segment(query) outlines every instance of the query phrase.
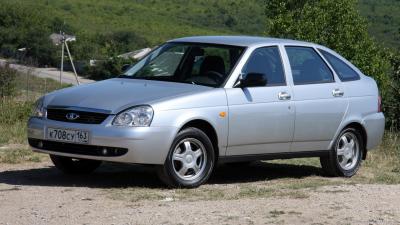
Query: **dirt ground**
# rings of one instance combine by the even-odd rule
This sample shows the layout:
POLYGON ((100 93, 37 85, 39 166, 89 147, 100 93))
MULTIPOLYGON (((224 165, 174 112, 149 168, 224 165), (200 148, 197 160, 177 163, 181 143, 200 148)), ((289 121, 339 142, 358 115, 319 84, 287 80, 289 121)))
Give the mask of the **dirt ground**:
POLYGON ((331 178, 318 178, 318 168, 310 167, 283 167, 272 169, 268 166, 260 165, 245 167, 237 170, 224 167, 212 177, 209 183, 196 190, 172 190, 164 188, 151 168, 122 165, 104 165, 94 174, 81 177, 72 177, 61 174, 47 161, 40 163, 27 163, 12 165, 6 164, 0 165, 0 224, 172 224, 339 224, 343 225, 352 224, 400 224, 400 185, 368 184, 360 184, 347 181, 335 180, 324 185, 294 187, 291 192, 281 192, 277 188, 270 192, 264 187, 273 186, 278 187, 282 183, 295 182, 299 179, 309 179, 311 183, 316 179, 324 181, 331 178), (253 190, 250 192, 243 192, 243 190, 253 190))

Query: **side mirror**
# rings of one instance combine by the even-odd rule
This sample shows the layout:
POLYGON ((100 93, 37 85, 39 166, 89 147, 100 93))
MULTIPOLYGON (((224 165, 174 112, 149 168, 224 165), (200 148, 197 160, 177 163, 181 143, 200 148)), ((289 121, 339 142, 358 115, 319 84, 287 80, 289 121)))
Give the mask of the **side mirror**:
POLYGON ((122 73, 123 72, 127 70, 131 65, 129 64, 124 64, 121 68, 122 73))
POLYGON ((249 87, 253 87, 266 86, 268 82, 267 81, 266 75, 261 73, 249 73, 240 76, 238 84, 234 86, 237 86, 242 88, 249 87))

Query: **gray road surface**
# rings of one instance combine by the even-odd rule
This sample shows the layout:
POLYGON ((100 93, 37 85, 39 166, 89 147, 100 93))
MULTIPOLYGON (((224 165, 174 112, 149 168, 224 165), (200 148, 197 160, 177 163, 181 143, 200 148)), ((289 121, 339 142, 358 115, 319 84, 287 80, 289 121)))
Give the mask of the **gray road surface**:
MULTIPOLYGON (((60 79, 60 73, 59 69, 55 68, 42 68, 30 67, 17 64, 12 64, 11 62, 10 67, 24 73, 27 72, 31 72, 32 75, 43 78, 48 78, 53 79, 59 81, 60 79)), ((70 72, 65 72, 64 70, 62 78, 62 83, 76 85, 77 83, 74 73, 70 72)), ((79 82, 82 84, 95 82, 94 80, 86 79, 79 76, 78 75, 79 82)), ((0 66, 3 66, 7 61, 3 59, 0 59, 0 66)))

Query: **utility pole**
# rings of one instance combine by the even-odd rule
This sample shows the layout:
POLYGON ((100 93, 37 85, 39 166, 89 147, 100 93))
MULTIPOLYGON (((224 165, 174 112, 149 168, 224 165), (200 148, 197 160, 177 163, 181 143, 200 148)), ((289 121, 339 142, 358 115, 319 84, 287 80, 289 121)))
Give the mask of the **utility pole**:
POLYGON ((71 65, 73 69, 74 74, 76 79, 77 84, 80 85, 79 79, 75 68, 71 53, 70 52, 67 42, 70 41, 75 41, 75 37, 71 38, 67 38, 64 32, 60 31, 61 41, 61 46, 62 50, 61 57, 60 76, 60 86, 62 83, 62 78, 64 66, 64 56, 65 58, 64 48, 67 50, 68 56, 70 60, 71 65))
POLYGON ((62 42, 61 47, 62 45, 61 49, 62 47, 61 56, 61 61, 60 76, 60 86, 62 86, 62 78, 63 72, 64 56, 64 35, 60 30, 60 35, 62 35, 62 40, 61 40, 62 42))
POLYGON ((78 77, 73 61, 71 53, 70 53, 68 45, 66 41, 65 42, 64 41, 65 45, 70 61, 73 69, 73 71, 75 75, 76 80, 78 85, 80 85, 80 83, 78 77))

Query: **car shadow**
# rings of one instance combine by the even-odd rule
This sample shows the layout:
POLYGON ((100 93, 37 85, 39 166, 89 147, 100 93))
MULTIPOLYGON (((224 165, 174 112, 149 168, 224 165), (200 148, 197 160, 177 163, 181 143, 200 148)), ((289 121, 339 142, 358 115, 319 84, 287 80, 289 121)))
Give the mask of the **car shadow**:
POLYGON ((210 183, 218 184, 241 183, 273 180, 289 178, 294 178, 298 179, 313 176, 324 176, 321 168, 313 166, 305 165, 284 164, 269 162, 262 162, 258 161, 248 164, 229 164, 220 166, 216 169, 209 182, 210 183))
POLYGON ((70 175, 64 174, 54 167, 53 166, 47 167, 27 169, 4 171, 0 172, 0 183, 23 186, 45 186, 78 187, 101 188, 117 188, 132 187, 136 186, 152 188, 159 188, 164 187, 158 178, 153 167, 138 165, 129 165, 121 164, 105 163, 93 173, 82 175, 70 175))
MULTIPOLYGON (((158 178, 155 168, 150 166, 114 164, 112 163, 105 163, 95 172, 91 174, 76 176, 63 174, 54 167, 48 167, 27 169, 4 171, 0 172, 0 183, 19 186, 46 186, 69 187, 109 188, 143 187, 150 188, 165 188, 158 178)), ((248 165, 219 165, 208 182, 210 184, 218 184, 241 183, 289 178, 302 178, 316 175, 321 177, 322 173, 320 168, 312 166, 305 166, 285 164, 280 164, 264 162, 256 162, 248 165)))

